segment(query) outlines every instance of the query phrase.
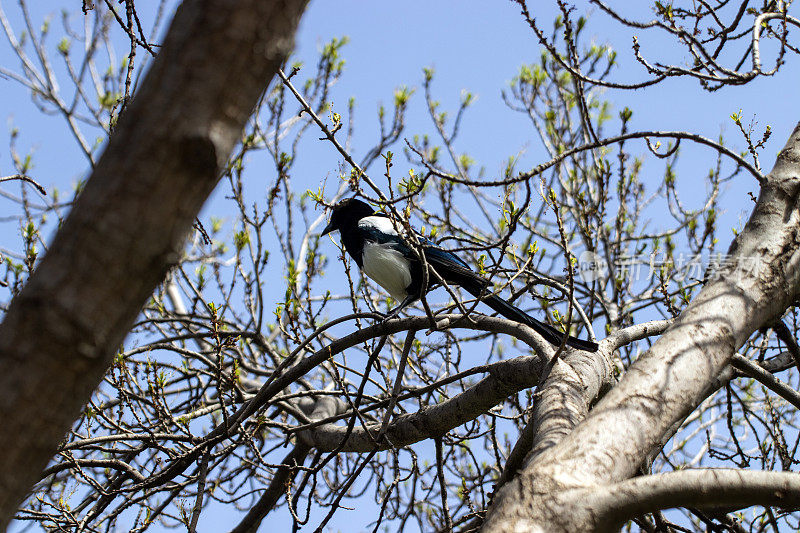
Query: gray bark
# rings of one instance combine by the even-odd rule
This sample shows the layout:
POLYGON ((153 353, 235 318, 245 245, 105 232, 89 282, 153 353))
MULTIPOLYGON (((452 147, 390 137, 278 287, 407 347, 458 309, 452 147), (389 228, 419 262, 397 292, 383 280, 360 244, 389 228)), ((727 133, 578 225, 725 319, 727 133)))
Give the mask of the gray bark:
POLYGON ((125 112, 75 206, 41 262, 20 294, 12 301, 0 330, 0 450, 0 527, 5 528, 16 509, 55 452, 57 446, 100 381, 141 307, 177 257, 190 226, 216 182, 257 100, 290 51, 295 30, 307 0, 197 0, 180 5, 158 56, 125 112))
POLYGON ((493 364, 486 369, 489 375, 462 393, 440 403, 423 408, 416 412, 400 415, 388 425, 382 439, 380 421, 347 431, 347 426, 328 424, 302 432, 299 437, 307 444, 323 451, 331 451, 341 446, 341 451, 367 452, 376 449, 387 449, 405 446, 424 440, 441 436, 450 430, 478 417, 519 391, 536 386, 546 359, 539 356, 525 356, 493 364))
MULTIPOLYGON (((649 452, 656 448, 674 423, 687 415, 702 399, 704 392, 730 362, 735 352, 755 330, 771 324, 797 299, 800 286, 797 267, 800 260, 800 212, 798 202, 800 186, 800 128, 798 124, 778 158, 775 167, 762 183, 759 199, 747 224, 730 248, 728 262, 718 278, 710 281, 651 349, 633 364, 623 378, 567 437, 529 462, 520 475, 501 489, 484 525, 484 531, 586 531, 611 529, 628 516, 621 516, 608 504, 609 498, 594 497, 610 490, 613 485, 631 478, 649 452)), ((690 492, 693 486, 688 482, 684 488, 690 492)))

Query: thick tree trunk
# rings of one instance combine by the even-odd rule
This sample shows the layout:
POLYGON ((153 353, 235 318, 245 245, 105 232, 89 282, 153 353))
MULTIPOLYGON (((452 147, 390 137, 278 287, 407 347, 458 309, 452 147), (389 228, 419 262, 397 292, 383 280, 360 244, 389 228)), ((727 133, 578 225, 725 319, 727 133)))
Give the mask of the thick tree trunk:
POLYGON ((191 224, 213 188, 257 100, 290 51, 296 27, 307 0, 196 0, 180 5, 159 54, 120 121, 106 149, 63 227, 21 293, 13 300, 0 329, 0 523, 4 529, 102 377, 140 309, 178 255, 191 224))
MULTIPOLYGON (((658 509, 646 482, 635 484, 627 482, 674 422, 682 419, 702 400, 705 390, 754 331, 775 321, 797 299, 800 288, 798 265, 800 258, 800 124, 779 155, 775 167, 764 182, 755 209, 742 233, 734 241, 720 276, 709 282, 653 347, 632 365, 623 378, 574 430, 556 445, 530 459, 519 475, 500 490, 484 525, 483 531, 588 531, 612 529, 646 507, 634 505, 637 497, 658 509), (616 491, 629 499, 628 515, 619 512, 620 503, 604 496, 616 491)), ((739 487, 752 483, 753 504, 759 503, 759 491, 775 496, 770 503, 786 502, 786 494, 800 486, 790 474, 768 479, 744 474, 737 481, 739 487), (767 481, 775 483, 772 492, 762 490, 767 481)), ((682 491, 675 488, 661 502, 664 508, 687 503, 714 484, 713 470, 675 478, 686 481, 682 491)))

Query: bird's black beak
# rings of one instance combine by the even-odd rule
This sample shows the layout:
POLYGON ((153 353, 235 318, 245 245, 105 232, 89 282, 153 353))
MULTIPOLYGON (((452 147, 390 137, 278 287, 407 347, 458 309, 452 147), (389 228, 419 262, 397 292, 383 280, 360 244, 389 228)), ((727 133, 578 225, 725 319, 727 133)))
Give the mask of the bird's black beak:
POLYGON ((329 223, 324 229, 321 233, 321 236, 327 235, 328 234, 336 229, 333 225, 332 223, 329 223))

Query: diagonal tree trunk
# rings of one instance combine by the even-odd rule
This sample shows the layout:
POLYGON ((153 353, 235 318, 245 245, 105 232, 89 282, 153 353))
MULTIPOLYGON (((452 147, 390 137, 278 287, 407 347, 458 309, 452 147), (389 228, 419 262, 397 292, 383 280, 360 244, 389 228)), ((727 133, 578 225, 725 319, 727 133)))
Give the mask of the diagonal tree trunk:
MULTIPOLYGON (((754 331, 775 321, 797 299, 800 288, 800 201, 800 124, 779 154, 774 168, 761 185, 760 197, 745 228, 732 244, 719 276, 709 282, 651 349, 632 365, 622 380, 565 439, 527 463, 517 477, 501 489, 483 527, 483 531, 577 531, 612 530, 631 515, 621 514, 607 494, 624 489, 626 496, 636 500, 635 489, 653 510, 654 499, 647 491, 647 483, 628 484, 645 456, 657 445, 673 423, 685 417, 703 397, 704 389, 716 378, 754 331)), ((678 477, 669 495, 660 500, 664 507, 679 505, 681 495, 687 505, 693 498, 715 486, 714 479, 728 474, 709 471, 678 477), (682 479, 682 490, 676 488, 682 479)), ((771 495, 770 503, 786 503, 787 492, 800 503, 799 483, 789 480, 797 473, 767 478, 742 474, 735 483, 753 483, 753 493, 771 495), (775 482, 772 491, 763 489, 766 482, 775 482)), ((645 508, 631 504, 628 508, 631 514, 645 508)))
POLYGON ((252 109, 291 49, 295 30, 307 0, 197 0, 181 4, 157 58, 124 114, 81 195, 47 253, 19 295, 12 302, 0 329, 0 450, 0 526, 4 529, 100 380, 141 307, 181 252, 183 240, 207 196, 213 189, 252 109))

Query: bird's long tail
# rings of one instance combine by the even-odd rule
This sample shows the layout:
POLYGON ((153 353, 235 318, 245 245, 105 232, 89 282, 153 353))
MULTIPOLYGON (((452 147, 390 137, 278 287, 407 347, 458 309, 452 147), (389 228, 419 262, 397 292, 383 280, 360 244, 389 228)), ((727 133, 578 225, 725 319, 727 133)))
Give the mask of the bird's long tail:
MULTIPOLYGON (((556 346, 561 344, 564 334, 552 327, 539 321, 500 297, 494 294, 490 294, 486 295, 482 287, 469 284, 462 284, 462 287, 475 297, 480 299, 492 309, 507 319, 528 325, 550 343, 556 346)), ((599 349, 597 343, 590 341, 568 336, 566 343, 569 346, 584 351, 595 352, 599 349)))

